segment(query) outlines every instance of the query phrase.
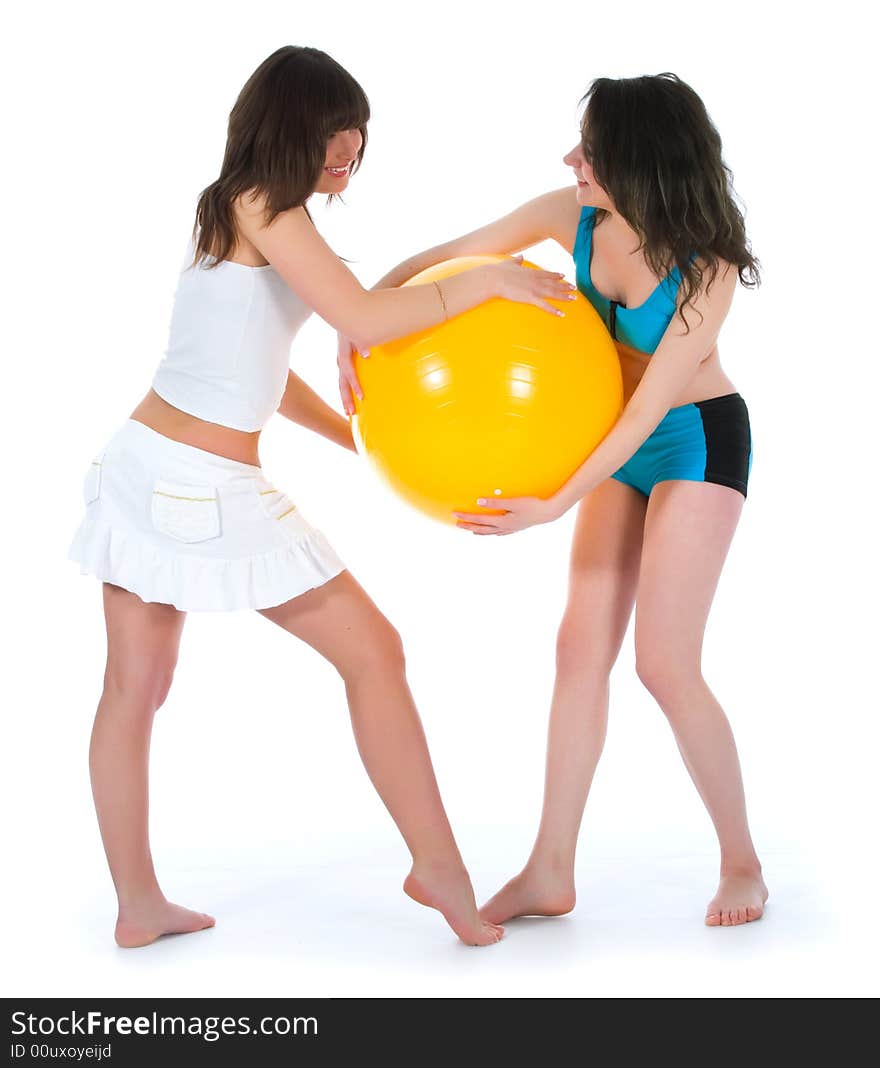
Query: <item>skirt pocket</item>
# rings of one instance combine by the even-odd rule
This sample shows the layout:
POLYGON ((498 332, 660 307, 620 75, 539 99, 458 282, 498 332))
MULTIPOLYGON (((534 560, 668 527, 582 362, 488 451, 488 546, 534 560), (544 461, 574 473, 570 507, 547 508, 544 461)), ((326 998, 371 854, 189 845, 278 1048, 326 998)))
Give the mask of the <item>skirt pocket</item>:
POLYGON ((216 487, 203 484, 185 484, 159 479, 154 486, 151 509, 153 526, 161 533, 185 543, 198 543, 220 536, 220 515, 216 487))
POLYGON ((86 507, 100 498, 101 478, 103 462, 103 453, 99 453, 92 461, 84 479, 83 486, 83 496, 86 507))

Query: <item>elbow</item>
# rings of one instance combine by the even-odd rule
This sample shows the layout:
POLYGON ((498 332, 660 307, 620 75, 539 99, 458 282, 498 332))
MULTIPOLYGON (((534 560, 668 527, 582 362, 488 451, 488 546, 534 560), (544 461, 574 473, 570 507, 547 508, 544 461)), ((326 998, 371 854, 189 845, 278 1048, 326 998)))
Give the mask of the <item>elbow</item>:
POLYGON ((374 311, 370 304, 370 294, 365 292, 363 300, 357 303, 355 307, 349 315, 349 321, 345 323, 340 331, 349 341, 354 348, 361 352, 367 350, 387 339, 379 336, 374 311))
POLYGON ((388 290, 374 290, 365 292, 366 299, 359 303, 350 313, 350 321, 348 337, 352 345, 361 352, 400 338, 412 331, 412 327, 405 328, 408 318, 404 318, 399 311, 394 311, 394 301, 387 300, 388 290))
POLYGON ((638 398, 633 395, 623 409, 617 425, 630 429, 639 442, 644 441, 656 428, 668 412, 671 404, 665 402, 661 403, 651 402, 644 398, 638 398))
POLYGON ((358 323, 354 324, 349 339, 354 348, 361 353, 385 342, 392 339, 388 332, 380 330, 379 325, 368 320, 361 319, 358 323))
POLYGON ((380 344, 379 340, 372 337, 367 333, 360 331, 356 335, 349 338, 354 349, 361 353, 369 350, 375 345, 380 344))

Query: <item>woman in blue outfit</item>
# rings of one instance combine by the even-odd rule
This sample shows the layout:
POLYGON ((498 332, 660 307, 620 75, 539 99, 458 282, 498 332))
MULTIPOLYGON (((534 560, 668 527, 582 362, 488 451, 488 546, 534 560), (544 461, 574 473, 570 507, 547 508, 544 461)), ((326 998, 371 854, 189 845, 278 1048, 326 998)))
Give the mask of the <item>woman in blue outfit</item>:
MULTIPOLYGON (((397 285, 423 268, 451 257, 519 251, 551 237, 574 256, 578 287, 600 314, 617 344, 624 381, 625 410, 613 430, 553 498, 479 499, 477 505, 505 509, 504 514, 457 513, 459 526, 479 535, 502 535, 554 520, 578 504, 567 605, 557 637, 557 671, 550 718, 544 805, 539 831, 528 863, 480 911, 486 922, 499 923, 518 915, 559 915, 575 907, 574 863, 580 820, 606 733, 610 676, 634 605, 637 673, 667 716, 687 768, 713 821, 721 847, 720 885, 706 912, 706 924, 729 926, 760 919, 768 895, 748 825, 738 756, 728 720, 701 673, 701 647, 709 608, 744 503, 751 464, 751 438, 747 406, 720 364, 718 338, 738 281, 753 286, 759 279, 716 130, 697 94, 672 73, 649 77, 594 80, 587 94, 579 144, 563 160, 575 173, 578 185, 548 193, 476 231, 412 257, 385 276, 378 287, 397 285)), ((344 403, 351 410, 351 389, 359 390, 348 343, 340 337, 340 380, 344 403)))

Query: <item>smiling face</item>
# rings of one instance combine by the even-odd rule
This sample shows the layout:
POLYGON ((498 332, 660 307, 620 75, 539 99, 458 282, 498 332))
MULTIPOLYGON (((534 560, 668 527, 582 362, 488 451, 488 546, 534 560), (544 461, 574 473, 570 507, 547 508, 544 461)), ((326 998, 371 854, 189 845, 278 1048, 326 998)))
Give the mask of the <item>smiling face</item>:
POLYGON ((572 168, 577 179, 577 202, 584 206, 590 206, 610 211, 614 211, 614 206, 606 190, 596 181, 592 168, 585 155, 582 144, 579 142, 563 159, 564 163, 572 168))
POLYGON ((340 194, 347 188, 351 172, 351 164, 356 159, 364 140, 358 129, 337 132, 328 140, 324 168, 314 192, 326 194, 340 194))

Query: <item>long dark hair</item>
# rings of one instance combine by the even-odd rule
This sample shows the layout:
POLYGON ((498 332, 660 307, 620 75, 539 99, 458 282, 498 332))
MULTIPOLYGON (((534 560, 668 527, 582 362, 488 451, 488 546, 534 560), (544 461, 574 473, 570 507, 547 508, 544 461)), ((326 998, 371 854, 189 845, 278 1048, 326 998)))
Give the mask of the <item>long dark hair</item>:
POLYGON ((200 193, 192 235, 195 249, 193 264, 213 256, 212 267, 229 256, 237 241, 232 204, 236 197, 249 190, 265 196, 267 226, 282 212, 305 204, 322 176, 328 141, 336 132, 358 128, 364 140, 350 173, 359 168, 367 142, 367 125, 370 115, 369 102, 360 84, 338 63, 323 51, 310 47, 284 46, 262 61, 241 90, 229 117, 226 147, 219 177, 200 193))
MULTIPOLYGON (((648 265, 659 278, 678 266, 682 280, 681 319, 685 305, 693 301, 708 271, 707 290, 716 277, 721 260, 736 266, 742 285, 759 285, 759 262, 752 254, 746 235, 742 212, 735 201, 731 172, 723 160, 720 137, 697 93, 673 73, 625 79, 595 78, 580 103, 588 102, 581 124, 582 148, 598 182, 606 189, 616 208, 638 236, 648 265), (708 266, 700 266, 697 256, 708 266)), ((608 214, 598 210, 597 225, 608 214)))

